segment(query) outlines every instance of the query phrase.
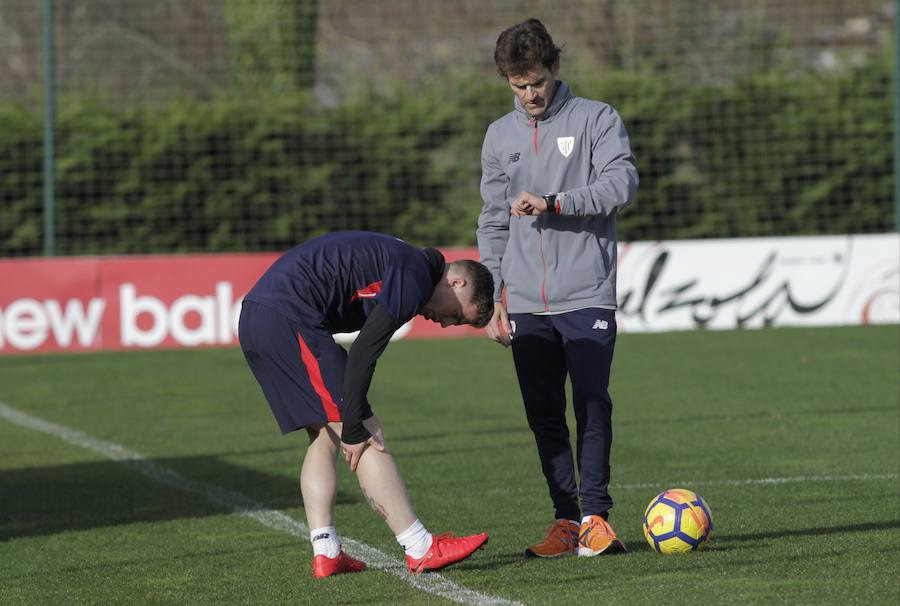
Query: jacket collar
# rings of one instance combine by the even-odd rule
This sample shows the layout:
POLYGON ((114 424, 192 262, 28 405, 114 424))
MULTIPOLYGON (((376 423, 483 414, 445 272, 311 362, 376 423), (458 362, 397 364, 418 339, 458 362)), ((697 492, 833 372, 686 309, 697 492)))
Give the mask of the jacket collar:
MULTIPOLYGON (((537 119, 539 122, 550 121, 557 114, 568 101, 573 96, 567 84, 563 81, 557 79, 554 94, 549 106, 537 119)), ((514 104, 515 112, 521 117, 530 122, 532 119, 531 115, 525 109, 521 104, 518 97, 514 97, 514 104)))
POLYGON ((446 262, 442 253, 436 249, 432 248, 425 248, 423 251, 426 257, 431 273, 431 277, 435 285, 437 285, 444 273, 446 262))

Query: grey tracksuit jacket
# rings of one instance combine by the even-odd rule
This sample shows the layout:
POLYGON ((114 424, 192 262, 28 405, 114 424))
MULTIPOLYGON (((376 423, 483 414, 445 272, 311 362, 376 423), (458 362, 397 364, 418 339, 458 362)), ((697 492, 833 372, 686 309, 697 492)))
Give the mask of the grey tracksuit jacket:
POLYGON ((616 309, 616 213, 633 199, 638 183, 638 175, 627 132, 617 112, 607 104, 574 96, 564 82, 559 81, 552 100, 546 111, 535 121, 515 99, 515 109, 490 125, 483 142, 481 192, 484 204, 478 223, 477 238, 481 261, 493 272, 496 302, 505 284, 507 308, 510 313, 557 313, 591 307, 616 309), (557 214, 544 213, 517 218, 510 215, 510 203, 522 190, 536 194, 563 193, 557 214))

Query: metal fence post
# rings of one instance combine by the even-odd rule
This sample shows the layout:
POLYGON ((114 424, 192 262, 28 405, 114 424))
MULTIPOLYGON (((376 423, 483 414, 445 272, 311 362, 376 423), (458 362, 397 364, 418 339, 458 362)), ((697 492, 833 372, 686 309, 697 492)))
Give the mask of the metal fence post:
POLYGON ((45 256, 54 256, 56 252, 55 223, 55 167, 54 142, 55 110, 54 23, 54 0, 44 0, 43 39, 44 71, 44 109, 43 132, 43 202, 44 252, 45 256))
POLYGON ((895 26, 894 39, 894 61, 895 65, 894 74, 894 190, 895 216, 895 231, 900 232, 900 0, 895 0, 894 21, 895 26))

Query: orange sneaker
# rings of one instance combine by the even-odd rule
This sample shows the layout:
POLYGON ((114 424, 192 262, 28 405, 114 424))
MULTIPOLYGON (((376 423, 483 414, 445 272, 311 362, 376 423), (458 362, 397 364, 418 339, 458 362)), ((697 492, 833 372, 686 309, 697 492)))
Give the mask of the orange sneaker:
POLYGON ((366 568, 366 564, 349 556, 342 550, 336 558, 330 558, 324 555, 318 555, 313 558, 313 573, 316 578, 325 578, 337 574, 363 572, 366 568))
POLYGON ((591 557, 602 554, 609 555, 622 553, 627 551, 623 543, 617 539, 616 535, 609 523, 602 517, 598 515, 591 515, 587 522, 581 524, 578 545, 578 555, 582 557, 591 557))
POLYGON ((571 555, 575 555, 578 545, 579 524, 575 521, 560 519, 551 526, 545 539, 541 542, 524 550, 527 557, 535 557, 548 558, 571 555))
POLYGON ((417 574, 440 569, 465 559, 485 544, 488 540, 488 535, 484 533, 463 537, 455 537, 449 532, 438 536, 434 536, 432 544, 427 553, 422 558, 416 559, 406 556, 409 573, 417 574))

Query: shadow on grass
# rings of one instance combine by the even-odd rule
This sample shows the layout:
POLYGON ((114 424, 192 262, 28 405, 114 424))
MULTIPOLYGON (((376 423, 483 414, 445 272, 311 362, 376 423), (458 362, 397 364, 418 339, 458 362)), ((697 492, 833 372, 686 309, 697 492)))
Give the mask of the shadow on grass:
MULTIPOLYGON (((728 413, 722 414, 714 414, 694 415, 665 418, 652 418, 653 423, 690 423, 710 421, 728 421, 750 419, 775 419, 783 417, 799 417, 812 416, 819 417, 831 415, 866 414, 866 413, 895 412, 896 406, 869 406, 871 407, 822 409, 790 410, 768 410, 735 414, 728 413)), ((645 418, 633 418, 629 419, 616 421, 616 425, 646 425, 649 420, 645 418)))
POLYGON ((613 558, 617 559, 627 557, 629 553, 644 552, 650 552, 654 550, 646 543, 642 541, 627 544, 628 552, 611 555, 602 555, 592 558, 580 558, 576 555, 548 559, 536 557, 529 557, 525 555, 524 548, 516 551, 505 551, 497 554, 493 554, 488 558, 478 558, 477 554, 470 559, 459 565, 471 570, 492 570, 514 566, 533 566, 538 567, 545 566, 552 562, 564 562, 570 560, 590 560, 598 563, 613 558))
MULTIPOLYGON (((230 463, 214 456, 193 457, 114 462, 110 461, 81 463, 0 471, 0 542, 14 538, 46 535, 109 526, 210 516, 231 513, 239 508, 243 511, 271 509, 267 502, 302 504, 297 473, 290 476, 274 475, 230 463)), ((338 494, 338 504, 363 502, 359 494, 338 494)))
POLYGON ((472 435, 505 435, 524 434, 531 435, 531 431, 523 422, 523 426, 486 428, 472 430, 468 429, 454 432, 440 432, 422 433, 403 435, 390 435, 386 438, 389 443, 394 442, 427 442, 447 438, 457 438, 472 435))
MULTIPOLYGON (((709 544, 708 550, 712 552, 719 551, 729 551, 741 548, 740 543, 792 537, 836 535, 845 535, 851 533, 867 532, 900 528, 900 520, 890 520, 892 521, 865 523, 859 524, 786 530, 777 530, 768 532, 737 534, 721 534, 714 532, 709 544)), ((655 552, 645 541, 637 542, 628 542, 628 549, 630 553, 645 552, 655 552)))
MULTIPOLYGON (((155 563, 177 563, 184 560, 186 566, 192 565, 198 557, 215 557, 253 554, 262 552, 268 555, 283 551, 286 561, 296 557, 298 541, 292 540, 272 544, 268 543, 256 545, 250 542, 236 543, 233 549, 204 548, 193 545, 191 549, 175 554, 168 553, 162 554, 150 552, 142 552, 134 557, 118 559, 114 562, 107 561, 94 563, 79 561, 70 565, 54 566, 53 574, 89 572, 95 571, 100 574, 108 574, 111 569, 123 570, 132 567, 146 567, 155 563)), ((34 578, 46 582, 48 571, 40 566, 21 574, 10 574, 6 571, 0 571, 0 580, 9 581, 34 578)))
POLYGON ((900 520, 891 520, 891 521, 809 528, 744 534, 714 535, 712 540, 719 543, 741 542, 792 537, 856 533, 900 528, 900 520))
MULTIPOLYGON (((824 527, 755 533, 725 535, 713 534, 706 553, 727 552, 742 548, 739 543, 759 540, 806 536, 842 535, 900 528, 900 519, 891 521, 824 527)), ((494 556, 488 561, 467 563, 466 568, 487 570, 519 564, 542 563, 546 561, 536 558, 527 558, 520 552, 512 553, 508 552, 494 556)), ((646 553, 656 553, 645 541, 629 541, 627 545, 629 554, 646 553)), ((609 557, 619 558, 628 556, 628 554, 621 554, 614 556, 600 556, 595 559, 599 562, 609 557)))
POLYGON ((490 571, 519 564, 525 564, 540 560, 526 557, 523 551, 514 553, 510 552, 487 556, 487 554, 480 557, 477 553, 456 567, 460 569, 490 571))

